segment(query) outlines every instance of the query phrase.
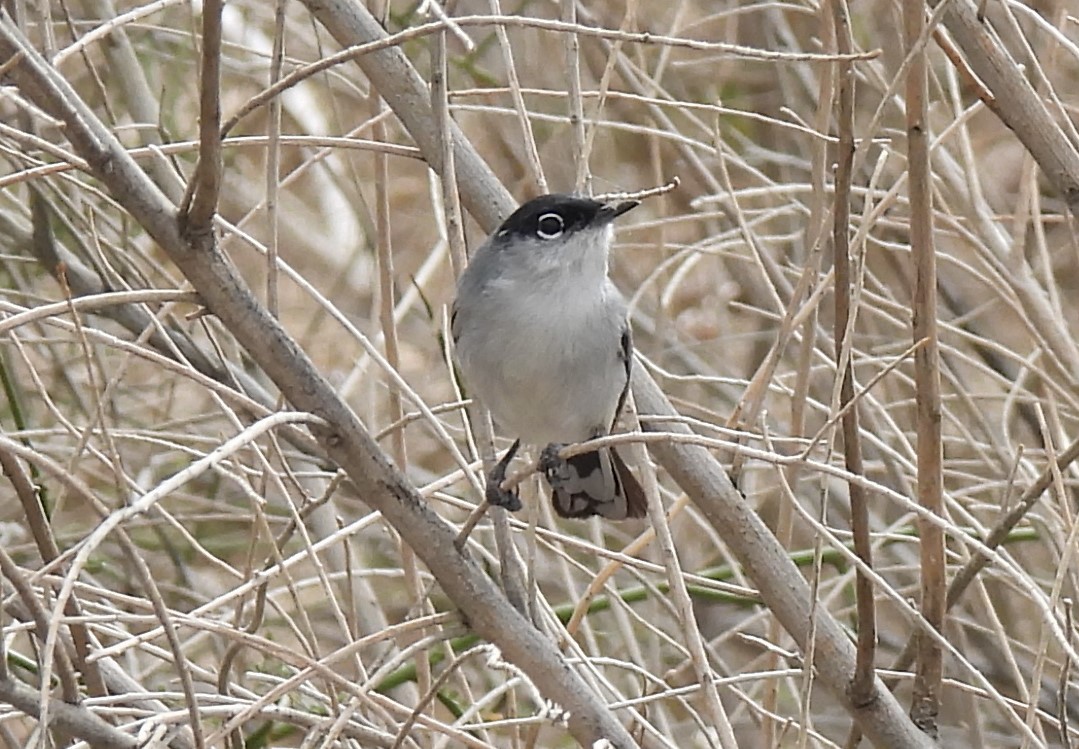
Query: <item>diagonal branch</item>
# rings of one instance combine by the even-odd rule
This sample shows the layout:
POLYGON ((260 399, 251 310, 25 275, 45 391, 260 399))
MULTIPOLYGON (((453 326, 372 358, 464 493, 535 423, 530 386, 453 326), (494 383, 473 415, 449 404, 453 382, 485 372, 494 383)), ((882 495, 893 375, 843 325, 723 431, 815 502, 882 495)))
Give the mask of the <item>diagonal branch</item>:
POLYGON ((1079 204, 1079 154, 1052 118, 1031 84, 1024 76, 1021 68, 1005 49, 987 22, 980 21, 974 0, 930 0, 930 6, 936 8, 943 1, 947 2, 943 17, 944 24, 964 54, 971 69, 985 85, 994 98, 996 105, 992 109, 1010 129, 1031 154, 1050 182, 1071 208, 1079 204))
MULTIPOLYGON (((48 715, 51 725, 79 738, 85 739, 88 744, 95 749, 138 749, 141 745, 138 739, 116 728, 83 706, 70 704, 59 699, 50 699, 48 706, 48 715)), ((27 715, 39 717, 41 713, 40 695, 37 690, 10 678, 0 679, 0 702, 8 703, 27 715)))

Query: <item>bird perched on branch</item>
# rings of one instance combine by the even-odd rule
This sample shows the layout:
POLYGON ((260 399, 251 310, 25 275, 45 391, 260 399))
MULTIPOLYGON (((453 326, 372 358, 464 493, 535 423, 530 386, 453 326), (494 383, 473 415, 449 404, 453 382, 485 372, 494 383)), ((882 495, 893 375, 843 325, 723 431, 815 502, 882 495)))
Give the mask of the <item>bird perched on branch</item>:
POLYGON ((539 464, 552 490, 555 512, 566 518, 585 518, 595 515, 617 520, 644 516, 647 504, 643 489, 615 449, 607 447, 563 459, 558 452, 566 443, 584 442, 610 433, 626 399, 632 368, 632 341, 625 302, 607 275, 614 220, 639 204, 633 200, 609 203, 563 194, 549 194, 525 202, 477 249, 459 280, 450 323, 456 358, 467 387, 489 408, 498 426, 517 439, 487 477, 486 497, 490 503, 515 511, 522 505, 515 491, 501 489, 507 469, 522 442, 543 447, 539 464))

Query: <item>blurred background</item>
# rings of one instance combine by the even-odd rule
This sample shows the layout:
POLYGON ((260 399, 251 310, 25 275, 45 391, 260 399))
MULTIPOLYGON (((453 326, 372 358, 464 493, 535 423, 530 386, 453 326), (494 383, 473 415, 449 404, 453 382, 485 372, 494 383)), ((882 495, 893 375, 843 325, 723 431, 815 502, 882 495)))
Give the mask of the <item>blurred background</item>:
MULTIPOLYGON (((213 464, 198 462, 241 432, 259 410, 280 408, 274 388, 214 318, 205 316, 162 251, 71 157, 62 129, 9 86, 0 88, 0 425, 37 489, 65 563, 80 567, 77 595, 100 660, 115 663, 153 708, 114 698, 114 721, 126 726, 186 724, 179 668, 195 678, 206 733, 214 746, 391 746, 401 730, 408 746, 568 746, 571 740, 523 677, 477 644, 411 552, 297 435, 274 430, 251 438, 213 464), (122 522, 169 610, 187 662, 179 665, 116 534, 90 537, 102 515, 156 493, 156 502, 122 522), (133 294, 74 314, 64 300, 106 290, 133 294), (432 663, 436 695, 405 725, 433 678, 415 663, 432 663), (52 461, 85 492, 37 466, 52 461)), ((520 202, 543 192, 629 193, 679 181, 620 222, 611 276, 632 303, 635 341, 644 365, 732 471, 742 489, 816 586, 821 604, 855 631, 847 490, 837 432, 831 237, 834 202, 836 41, 830 6, 809 1, 517 3, 461 1, 443 9, 416 1, 367 4, 391 35, 449 16, 460 20, 446 35, 449 109, 465 135, 520 202), (528 19, 573 20, 580 34, 529 25, 528 19), (648 44, 592 29, 651 33, 648 44), (524 19, 501 26, 471 17, 504 14, 524 19), (759 402, 743 398, 751 381, 763 390, 759 402)), ((440 432, 475 463, 443 338, 454 281, 440 182, 353 62, 310 71, 270 103, 248 106, 274 82, 341 49, 303 5, 234 1, 224 8, 221 110, 228 130, 219 227, 221 246, 442 517, 461 524, 479 499, 440 432)), ((1019 141, 979 99, 979 84, 943 52, 948 37, 939 27, 928 42, 931 173, 938 266, 948 565, 953 573, 1034 481, 1077 437, 1076 286, 1079 255, 1072 218, 1019 141)), ((871 506, 879 623, 878 667, 888 668, 915 629, 906 601, 918 596, 910 248, 901 3, 861 0, 848 8, 856 60, 851 245, 855 283, 851 349, 871 506)), ((1075 471, 1064 469, 949 613, 941 726, 943 746, 1075 746, 1072 602, 1077 594, 1075 471)), ((647 524, 558 521, 534 479, 512 529, 547 626, 558 629, 595 583, 597 596, 564 636, 569 652, 647 746, 713 746, 659 553, 648 543, 622 553, 647 524)), ((201 7, 177 0, 144 3, 89 0, 10 8, 27 35, 178 204, 197 157, 201 7)), ((661 488, 719 692, 742 747, 844 746, 851 718, 805 674, 804 657, 774 621, 718 538, 661 470, 661 488)), ((1075 2, 991 1, 985 9, 991 27, 1072 139, 1078 57, 1075 2)), ((42 560, 27 508, 6 481, 0 488, 0 543, 48 609, 61 569, 42 560)), ((31 684, 41 676, 26 605, 3 579, 9 666, 31 684)), ((0 740, 11 746, 64 744, 18 711, 0 706, 0 740)), ((426 81, 436 71, 434 35, 414 32, 400 46, 426 81)), ((472 553, 496 566, 491 525, 483 519, 470 536, 472 553)), ((466 245, 476 248, 486 233, 466 217, 466 245)), ((908 701, 910 676, 902 672, 896 692, 908 701)))

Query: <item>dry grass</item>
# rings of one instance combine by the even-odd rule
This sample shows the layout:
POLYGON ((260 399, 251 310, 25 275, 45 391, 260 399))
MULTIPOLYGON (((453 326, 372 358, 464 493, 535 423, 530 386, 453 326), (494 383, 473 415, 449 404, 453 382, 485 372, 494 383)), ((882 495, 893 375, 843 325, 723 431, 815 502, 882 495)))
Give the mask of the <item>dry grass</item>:
MULTIPOLYGON (((4 484, 0 531, 5 669, 0 676, 82 704, 132 736, 168 729, 172 746, 422 746, 566 746, 572 740, 527 673, 475 638, 426 568, 311 445, 304 413, 267 421, 279 392, 217 318, 203 315, 177 267, 77 160, 61 126, 9 86, 0 91, 0 310, 4 484)), ((567 76, 566 33, 519 24, 466 23, 446 41, 450 112, 514 197, 576 189, 581 138, 593 193, 640 190, 678 178, 681 186, 628 214, 611 271, 633 304, 636 347, 670 399, 735 471, 739 485, 814 585, 821 606, 855 632, 855 574, 833 329, 832 225, 837 134, 831 5, 683 2, 582 4, 580 24, 707 43, 579 34, 580 96, 567 76)), ((1079 435, 1078 248, 1067 203, 1014 134, 977 97, 978 87, 928 41, 929 178, 938 276, 946 580, 985 548, 981 543, 1026 494, 1028 510, 947 613, 939 728, 945 746, 1051 747, 1077 744, 1072 602, 1079 593, 1073 444, 1079 435)), ((354 63, 318 71, 240 119, 224 142, 219 244, 264 301, 269 277, 279 318, 441 517, 460 525, 479 498, 449 446, 473 458, 442 337, 454 276, 439 183, 354 63)), ((808 676, 805 653, 777 623, 721 537, 661 469, 658 475, 678 565, 636 524, 557 522, 534 481, 524 511, 510 523, 535 621, 644 746, 722 746, 725 723, 741 747, 843 746, 853 723, 842 705, 808 676), (680 615, 673 569, 690 591, 694 627, 680 615), (722 704, 707 699, 710 676, 722 704)), ((878 632, 875 667, 889 669, 915 631, 920 590, 911 234, 900 4, 866 1, 850 7, 855 80, 850 211, 852 322, 847 340, 860 430, 878 632)), ((116 6, 97 1, 25 11, 18 23, 178 205, 197 161, 201 16, 183 3, 116 6), (72 53, 69 46, 120 12, 132 15, 72 53)), ((299 2, 285 6, 278 29, 269 3, 231 2, 222 17, 221 108, 225 121, 270 84, 275 36, 284 42, 279 78, 341 49, 299 2)), ((987 17, 1070 138, 1078 55, 1074 0, 1040 8, 991 2, 987 17)), ((64 745, 68 735, 0 701, 0 747, 64 745)), ((433 35, 408 38, 401 48, 427 81, 438 67, 433 35)), ((484 518, 470 535, 468 550, 497 574, 496 527, 484 518)), ((430 21, 410 3, 393 3, 384 26, 392 33, 430 21)), ((502 7, 532 18, 565 19, 555 4, 502 7)), ((914 666, 892 673, 900 702, 909 706, 914 666)), ((491 13, 490 3, 457 3, 454 18, 491 13)), ((486 232, 465 220, 469 247, 486 232)))

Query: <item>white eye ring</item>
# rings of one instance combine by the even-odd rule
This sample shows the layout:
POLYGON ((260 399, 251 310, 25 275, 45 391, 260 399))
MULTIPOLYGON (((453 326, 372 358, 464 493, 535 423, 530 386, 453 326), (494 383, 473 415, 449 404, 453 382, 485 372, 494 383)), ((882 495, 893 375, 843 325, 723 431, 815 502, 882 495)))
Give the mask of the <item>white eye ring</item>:
POLYGON ((549 240, 554 239, 562 235, 564 228, 564 220, 558 213, 544 213, 538 218, 536 233, 540 238, 549 240))

